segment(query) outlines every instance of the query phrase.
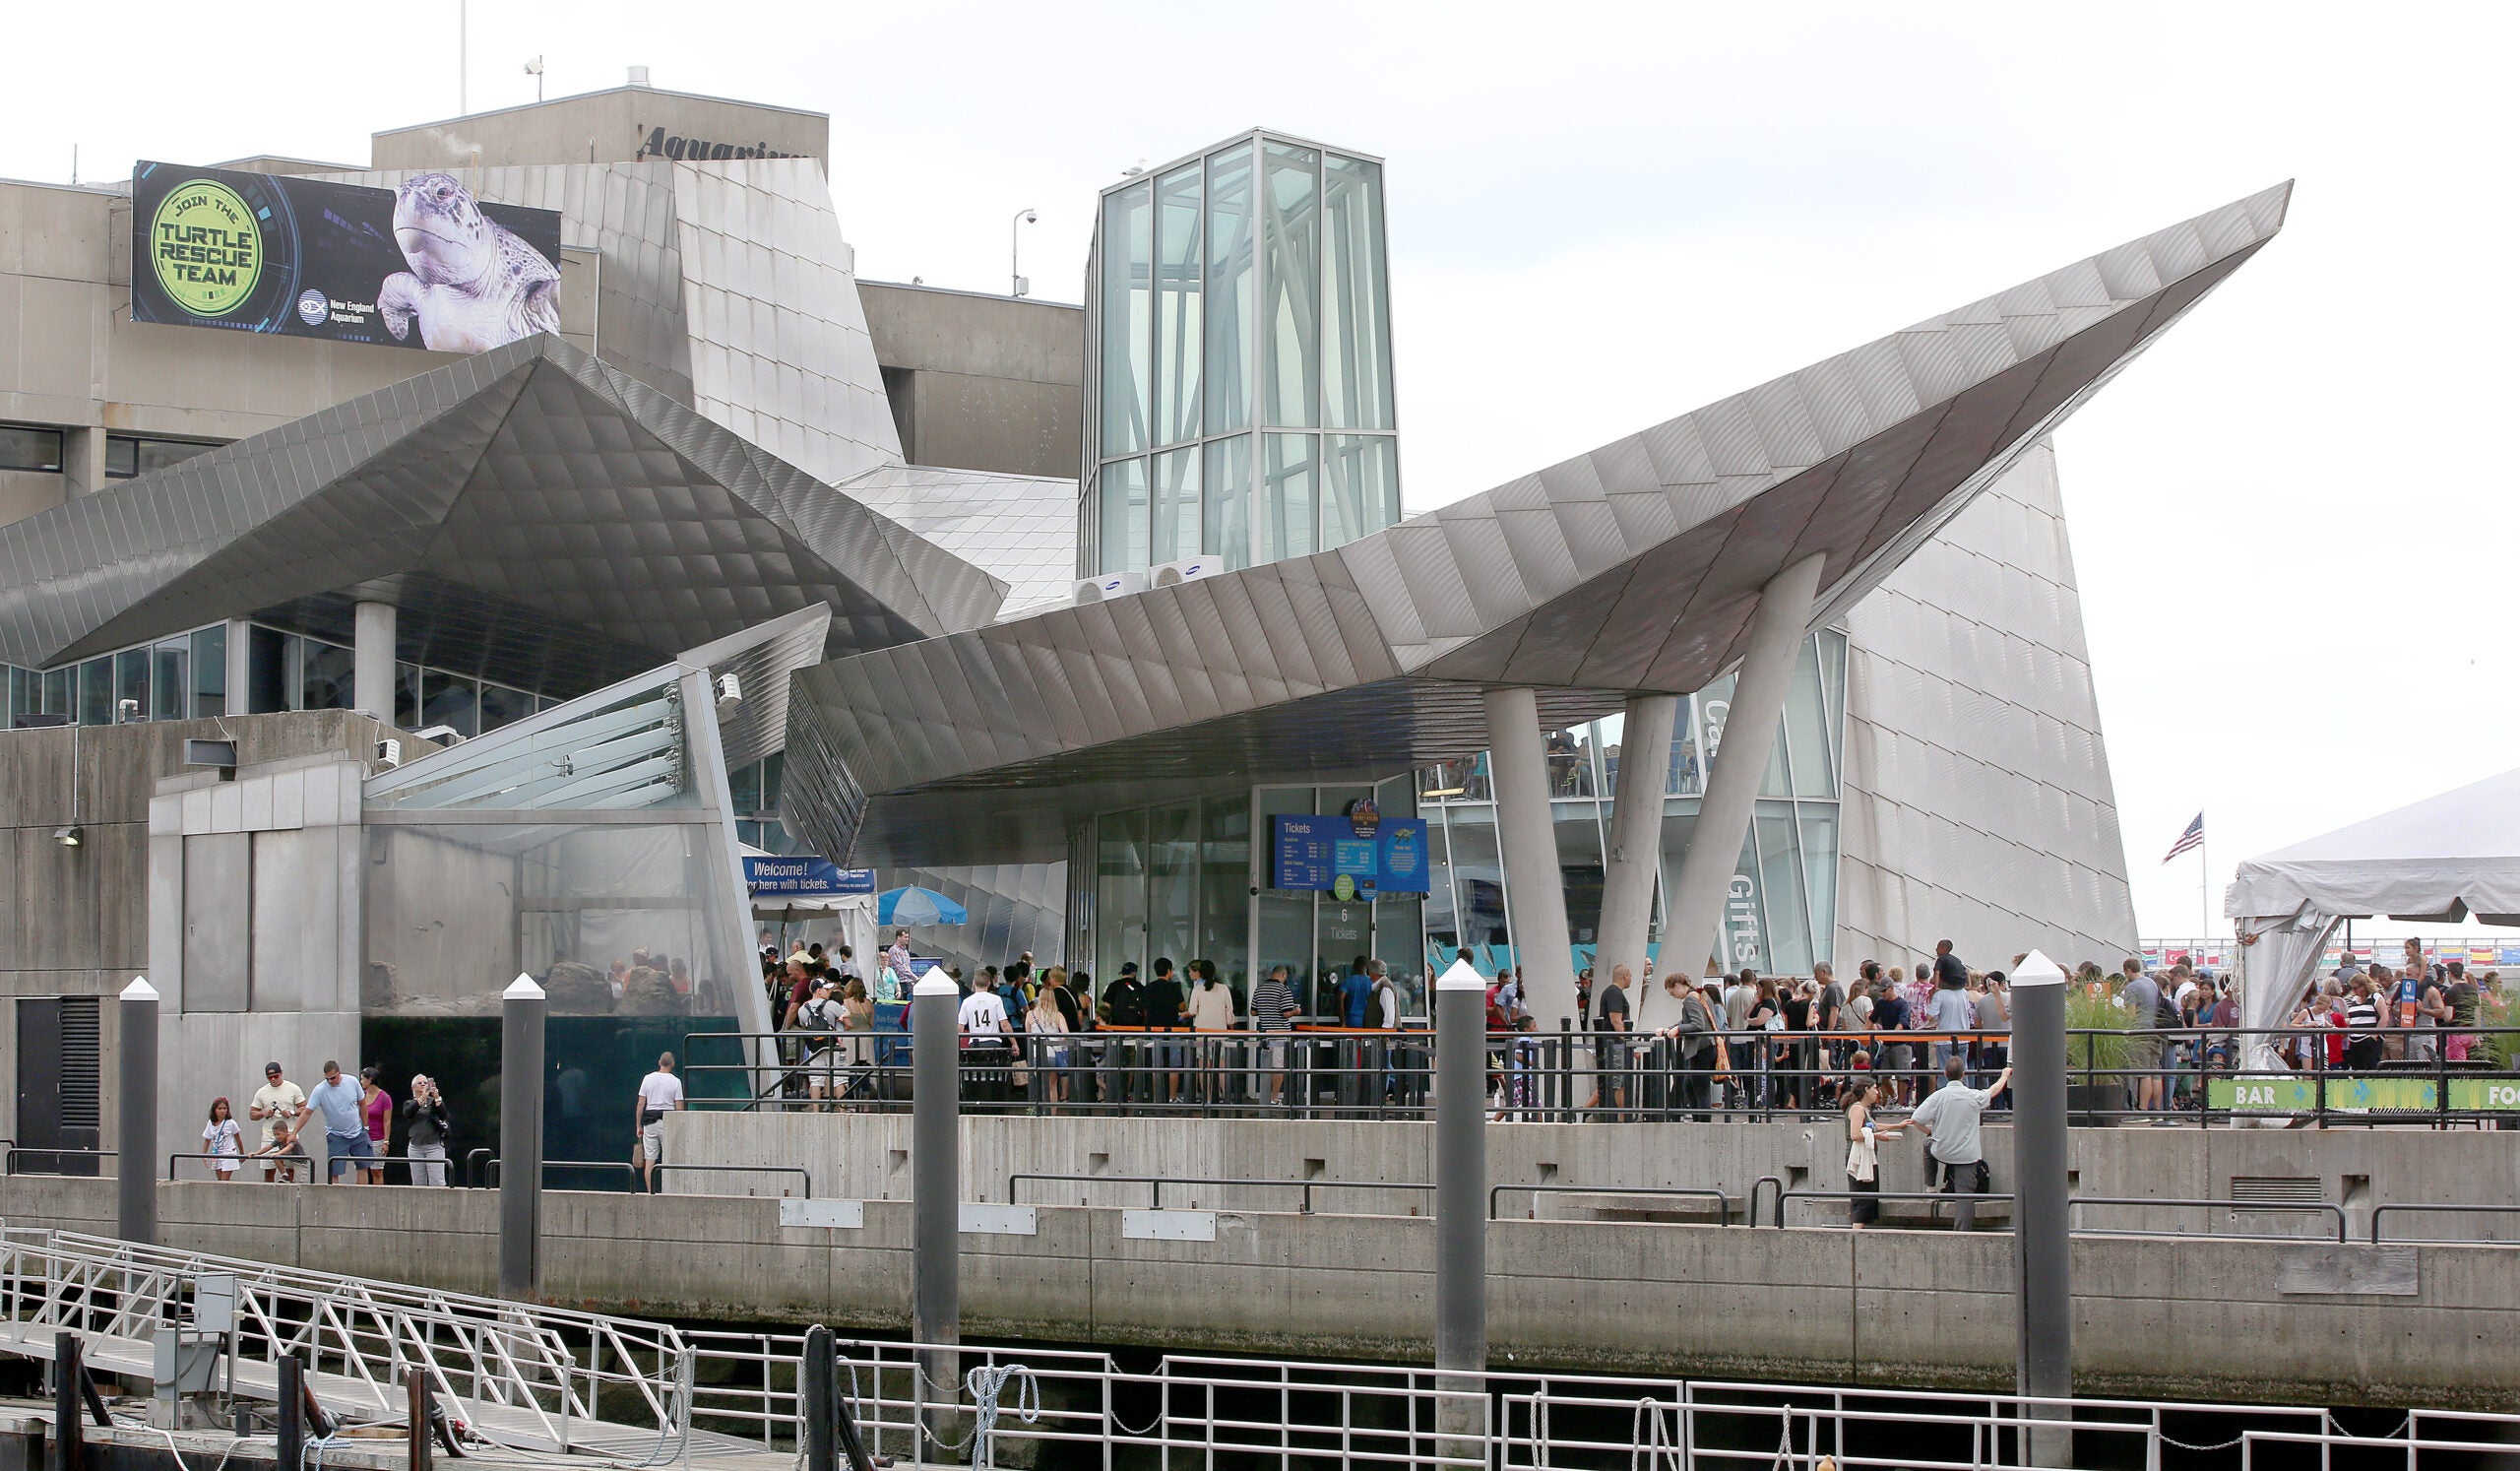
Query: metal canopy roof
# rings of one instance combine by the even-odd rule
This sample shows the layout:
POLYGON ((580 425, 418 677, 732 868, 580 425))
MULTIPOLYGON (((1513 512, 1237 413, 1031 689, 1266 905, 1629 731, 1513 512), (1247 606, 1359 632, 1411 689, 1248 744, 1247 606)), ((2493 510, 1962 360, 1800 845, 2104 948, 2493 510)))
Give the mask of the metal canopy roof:
POLYGON ((854 863, 1019 862, 1065 856, 1067 824, 1098 810, 1230 785, 1386 775, 1488 745, 1480 695, 1489 685, 1536 685, 1544 717, 1566 723, 1612 712, 1630 691, 1694 691, 1735 663, 1758 589, 1784 567, 1815 551, 1828 558, 1814 627, 1842 613, 2281 227, 2290 184, 2264 191, 1690 414, 1333 550, 849 658, 800 673, 790 708, 784 814, 819 851, 854 863))
POLYGON ((808 607, 830 608, 825 658, 985 624, 1007 586, 698 414, 552 337, 540 336, 448 365, 0 529, 0 661, 46 668, 222 618, 251 615, 341 637, 353 600, 395 603, 402 657, 536 688, 594 688, 687 649, 808 607))

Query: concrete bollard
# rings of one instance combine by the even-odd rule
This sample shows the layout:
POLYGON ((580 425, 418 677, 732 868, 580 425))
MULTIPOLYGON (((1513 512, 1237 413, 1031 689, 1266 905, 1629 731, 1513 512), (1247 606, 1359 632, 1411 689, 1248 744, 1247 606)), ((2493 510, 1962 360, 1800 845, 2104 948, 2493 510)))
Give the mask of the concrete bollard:
POLYGON ((539 1295, 538 1232, 541 1180, 546 998, 542 988, 522 973, 503 992, 498 1274, 500 1296, 517 1301, 533 1301, 539 1295))
POLYGON ((1435 1109, 1436 1355, 1439 1430, 1464 1438, 1484 1433, 1486 1400, 1482 1378, 1487 1351, 1484 1308, 1487 1170, 1484 1139, 1486 1055, 1483 980, 1467 961, 1457 961, 1435 984, 1435 1109))
POLYGON ((120 993, 118 1019, 119 1089, 116 1168, 117 1182, 117 1235, 121 1240, 154 1247, 158 1239, 156 1181, 153 1165, 158 1145, 158 993, 145 978, 135 978, 120 993))
MULTIPOLYGON (((2017 1384, 2022 1395, 2061 1399, 2072 1395, 2072 1278, 2067 1181, 2068 1155, 2065 1002, 2067 978, 2055 963, 2034 950, 2011 977, 2015 1178, 2015 1227, 2020 1292, 2017 1384)), ((2070 1465, 2071 1431, 2059 1427, 2032 1431, 2029 1463, 2042 1466, 2070 1465)), ((2062 1408, 2040 1407, 2034 1418, 2067 1418, 2062 1408)))
POLYGON ((917 1356, 922 1381, 914 1397, 925 1409, 920 1422, 933 1446, 921 1446, 914 1459, 942 1458, 946 1449, 941 1431, 959 1393, 959 1112, 960 1056, 957 987, 940 969, 916 983, 912 1005, 913 1091, 912 1179, 914 1209, 913 1340, 923 1347, 917 1356))

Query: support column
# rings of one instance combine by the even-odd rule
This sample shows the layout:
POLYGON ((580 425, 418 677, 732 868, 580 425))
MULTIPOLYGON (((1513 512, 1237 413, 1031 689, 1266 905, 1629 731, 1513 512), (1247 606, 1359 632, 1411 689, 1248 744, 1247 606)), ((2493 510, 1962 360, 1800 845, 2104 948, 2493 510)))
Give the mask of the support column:
POLYGON ((156 1246, 158 1233, 155 1161, 158 1156, 158 993, 145 978, 136 978, 121 991, 118 1008, 119 1115, 116 1143, 117 1235, 123 1241, 156 1246))
POLYGON ((912 1006, 913 1124, 911 1157, 914 1215, 912 1338, 921 1348, 915 1358, 923 1381, 913 1397, 923 1408, 922 1429, 939 1443, 919 1446, 916 1457, 945 1458, 946 1423, 959 1388, 959 1118, 960 1055, 956 985, 942 970, 932 971, 915 985, 912 1006))
MULTIPOLYGON (((1815 553, 1783 570, 1763 588, 1753 615, 1719 752, 1710 763, 1705 796, 1667 906, 1671 920, 1664 945, 1665 971, 1683 967, 1694 978, 1718 945, 1727 897, 1748 830, 1759 787, 1776 735, 1825 563, 1815 553)), ((1640 1006, 1640 1026, 1649 1018, 1640 1006)))
MULTIPOLYGON (((2016 1386, 2021 1395, 2062 1399, 2072 1394, 2072 1281, 2067 1181, 2068 1167, 2065 974, 2043 953, 2034 950, 2013 973, 2011 1050, 2013 1109, 2015 1230, 2021 1284, 2016 1386)), ((2032 1430, 2029 1465, 2070 1465, 2070 1430, 2032 1430)), ((2034 1407, 2031 1419, 2070 1419, 2061 1407, 2034 1407)))
POLYGON ((1555 843, 1547 773, 1535 692, 1529 686, 1486 689, 1483 700, 1489 739, 1500 854, 1506 878, 1513 954, 1523 970, 1525 1005, 1545 1027, 1574 1012, 1575 989, 1561 868, 1555 843))
POLYGON ((397 610, 393 604, 362 601, 354 606, 353 708, 371 714, 389 726, 395 724, 395 693, 397 610))
POLYGON ((1597 988, 1606 985, 1614 965, 1627 964, 1637 979, 1638 990, 1630 1000, 1642 1004, 1647 992, 1661 990, 1644 984, 1647 939, 1660 854, 1668 768, 1680 696, 1640 694, 1627 700, 1621 731, 1620 754, 1605 869, 1604 899, 1595 967, 1597 988))
POLYGON ((498 1274, 500 1296, 517 1301, 533 1301, 538 1298, 538 1219, 542 1159, 545 992, 529 975, 521 974, 503 992, 498 1274))
POLYGON ((225 625, 225 713, 231 717, 251 714, 251 623, 242 619, 228 619, 225 625))
POLYGON ((70 426, 64 430, 63 461, 64 502, 97 492, 106 484, 107 453, 107 431, 102 425, 70 426))
POLYGON ((1488 1174, 1484 1140, 1486 1049, 1482 976, 1467 961, 1457 961, 1435 982, 1435 1060, 1434 1219, 1437 1236, 1435 1349, 1439 1431, 1466 1437, 1482 1431, 1486 1404, 1482 1378, 1488 1349, 1484 1310, 1488 1174))

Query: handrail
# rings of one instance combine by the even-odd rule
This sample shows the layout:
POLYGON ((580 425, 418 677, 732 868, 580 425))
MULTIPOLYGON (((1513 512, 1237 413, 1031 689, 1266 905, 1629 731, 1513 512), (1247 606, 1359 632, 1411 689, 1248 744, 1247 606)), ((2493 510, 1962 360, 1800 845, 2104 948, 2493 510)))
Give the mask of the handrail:
MULTIPOLYGON (((593 1161, 543 1160, 540 1167, 545 1171, 557 1169, 617 1170, 628 1172, 636 1182, 643 1170, 662 1174, 668 1171, 794 1175, 799 1178, 801 1198, 812 1198, 811 1175, 805 1166, 772 1165, 721 1164, 701 1162, 660 1162, 646 1166, 635 1166, 626 1161, 593 1161)), ((495 1188, 501 1182, 502 1161, 494 1157, 486 1161, 486 1185, 495 1188)))
POLYGON ((1504 1183, 1491 1186, 1488 1199, 1488 1220, 1497 1220, 1497 1202, 1501 1193, 1509 1191, 1543 1194, 1588 1194, 1668 1197, 1711 1198, 1718 1203, 1719 1225, 1730 1226, 1732 1197, 1716 1188, 1654 1186, 1605 1186, 1553 1183, 1504 1183))
MULTIPOLYGON (((18 1174, 17 1161, 21 1155, 62 1158, 81 1158, 109 1159, 118 1157, 118 1151, 106 1149, 11 1145, 0 1158, 0 1175, 14 1176, 18 1174)), ((58 1175, 58 1171, 35 1171, 29 1174, 58 1175)))
POLYGON ((1779 1227, 1783 1226, 1783 1203, 1782 1196, 1787 1187, 1786 1180, 1772 1174, 1760 1176, 1752 1182, 1748 1194, 1748 1224, 1753 1227, 1757 1226, 1759 1190, 1762 1185, 1773 1184, 1778 1192, 1776 1219, 1779 1227))
MULTIPOLYGON (((167 1182, 178 1182, 178 1163, 185 1160, 213 1160, 233 1162, 240 1170, 260 1165, 265 1167, 312 1164, 310 1157, 305 1155, 271 1155, 267 1154, 216 1155, 199 1152, 178 1152, 168 1155, 167 1182)), ((392 1164, 416 1165, 434 1165, 447 1168, 452 1183, 456 1162, 446 1157, 417 1157, 403 1155, 348 1156, 344 1162, 362 1169, 392 1164)))
MULTIPOLYGON (((2382 1203, 2371 1207, 2369 1240, 2376 1244, 2384 1240, 2381 1229, 2382 1217, 2391 1212, 2416 1213, 2520 1214, 2520 1204, 2450 1203, 2434 1204, 2405 1203, 2382 1203)), ((2435 1240, 2418 1238, 2424 1241, 2435 1240)))
MULTIPOLYGON (((2333 1202, 2262 1202, 2226 1199, 2165 1197, 2101 1197, 2074 1195, 2067 1200, 2069 1230, 2074 1208, 2085 1206, 2162 1206, 2261 1212, 2327 1213, 2334 1217, 2339 1244, 2348 1240, 2345 1207, 2333 1202)), ((2129 1236, 2194 1236, 2189 1232, 2169 1232, 2130 1228, 2102 1228, 2096 1234, 2129 1236)))
MULTIPOLYGON (((1786 1202, 1796 1199, 1866 1200, 1878 1201, 1915 1200, 1959 1204, 1965 1202, 1973 1206, 1982 1203, 2012 1203, 2016 1197, 2009 1193, 1967 1193, 1943 1191, 1856 1191, 1809 1189, 1785 1190, 1779 1196, 1775 1225, 1781 1229, 1785 1226, 1786 1202)), ((1938 1204, 1928 1215, 1938 1218, 1940 1211, 1938 1204)))
POLYGON ((1301 1191, 1300 1213, 1311 1214, 1313 1188, 1387 1189, 1432 1193, 1437 1187, 1429 1183, 1310 1180, 1301 1181, 1135 1175, 1088 1175, 1054 1172, 1019 1172, 1008 1175, 1008 1202, 1014 1204, 1018 1185, 1025 1181, 1057 1181, 1113 1183, 1142 1183, 1150 1185, 1150 1209, 1163 1210, 1162 1189, 1165 1184, 1208 1185, 1222 1187, 1263 1187, 1293 1188, 1301 1191))

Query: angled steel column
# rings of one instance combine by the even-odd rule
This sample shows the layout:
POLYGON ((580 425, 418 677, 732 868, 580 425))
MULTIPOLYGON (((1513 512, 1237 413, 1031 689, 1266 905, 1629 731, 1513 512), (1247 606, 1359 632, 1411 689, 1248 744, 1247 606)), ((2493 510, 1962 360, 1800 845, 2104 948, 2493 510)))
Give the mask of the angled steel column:
POLYGON ((389 726, 395 724, 396 712, 395 684, 396 667, 397 609, 393 604, 362 601, 354 605, 352 708, 372 714, 389 726))
POLYGON ((541 1182, 546 999, 543 988, 522 973, 503 992, 502 1022, 498 1279, 500 1296, 517 1301, 533 1301, 538 1297, 538 1218, 541 1182))
POLYGON ((119 1114, 116 1145, 117 1234, 121 1240, 155 1246, 158 1234, 154 1164, 158 1149, 158 993, 145 978, 136 978, 121 991, 118 1005, 119 1114))
POLYGON ((1718 944, 1728 892, 1750 823, 1760 783, 1782 718, 1785 702, 1825 563, 1824 556, 1813 554, 1781 571, 1761 590, 1718 752, 1709 767, 1705 796, 1668 904, 1670 922, 1664 948, 1665 971, 1680 968, 1695 977, 1718 944))
POLYGON ((1606 983, 1612 965, 1628 964, 1639 988, 1631 1002, 1641 1001, 1647 991, 1660 990, 1644 984, 1648 932, 1660 852, 1668 769, 1680 696, 1639 695, 1628 698, 1621 729, 1620 754, 1608 839, 1601 927, 1595 964, 1597 989, 1606 983))
POLYGON ((913 1397, 922 1407, 921 1426, 940 1442, 932 1451, 922 1445, 920 1453, 943 1457, 946 1420, 959 1390, 959 1037, 956 984, 939 968, 917 982, 912 1002, 913 1117, 911 1160, 913 1198, 913 1339, 922 1382, 913 1397))
POLYGON ((1482 697, 1489 737, 1500 854, 1507 880, 1510 933, 1515 959, 1523 970, 1525 1005, 1546 1027, 1574 1011, 1575 990, 1561 867, 1555 842, 1546 769, 1535 692, 1529 686, 1487 689, 1482 697))
MULTIPOLYGON (((2022 1395, 2061 1399, 2072 1395, 2072 1272, 2067 1184, 2068 1143, 2065 974, 2051 960, 2034 949, 2012 975, 2013 1022, 2009 1059, 2012 1065, 2015 1229, 2021 1290, 2018 1323, 2017 1388, 2022 1395)), ((2070 1465, 2070 1430, 2033 1430, 2030 1465, 2070 1465)), ((2069 1419, 2061 1407, 2039 1406, 2032 1409, 2033 1419, 2069 1419)))

